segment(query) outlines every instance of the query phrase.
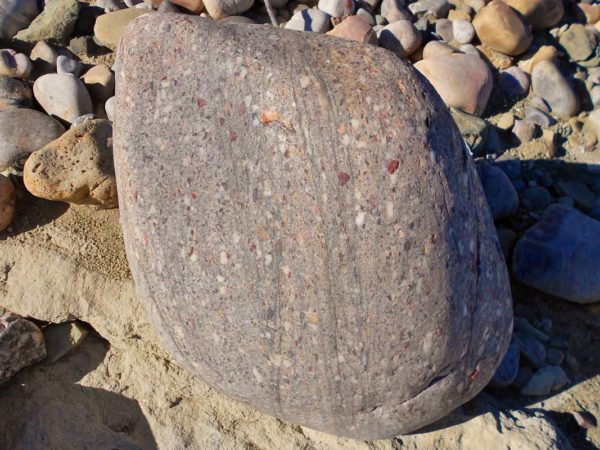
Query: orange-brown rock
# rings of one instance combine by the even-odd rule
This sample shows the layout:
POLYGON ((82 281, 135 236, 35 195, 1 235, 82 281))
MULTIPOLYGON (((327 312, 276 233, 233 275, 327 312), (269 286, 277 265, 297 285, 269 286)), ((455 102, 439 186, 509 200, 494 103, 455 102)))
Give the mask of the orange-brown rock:
POLYGON ((491 48, 507 55, 513 56, 521 54, 527 50, 532 41, 532 33, 528 26, 522 19, 517 12, 501 0, 494 0, 478 12, 473 21, 473 25, 481 42, 491 48))

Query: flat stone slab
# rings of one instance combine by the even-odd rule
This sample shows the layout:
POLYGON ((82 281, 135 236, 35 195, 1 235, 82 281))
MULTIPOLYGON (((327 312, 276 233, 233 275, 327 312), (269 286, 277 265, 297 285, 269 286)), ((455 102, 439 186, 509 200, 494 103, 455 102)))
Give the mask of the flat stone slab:
POLYGON ((510 341, 512 314, 508 279, 490 214, 474 166, 446 107, 425 79, 407 63, 386 50, 355 42, 261 26, 226 24, 184 15, 150 14, 136 19, 125 29, 117 60, 114 153, 124 238, 133 277, 163 344, 182 365, 227 395, 283 419, 339 435, 362 439, 379 439, 413 431, 440 418, 479 392, 491 379, 510 341))

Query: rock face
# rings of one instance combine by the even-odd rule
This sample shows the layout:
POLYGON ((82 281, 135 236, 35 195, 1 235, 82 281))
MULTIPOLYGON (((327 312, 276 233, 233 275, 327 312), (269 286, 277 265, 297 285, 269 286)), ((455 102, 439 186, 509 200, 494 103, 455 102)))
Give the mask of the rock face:
POLYGON ((233 398, 290 421, 340 435, 363 439, 383 438, 414 430, 442 416, 480 391, 493 375, 509 343, 512 315, 506 270, 473 163, 465 153, 458 130, 437 94, 403 61, 381 48, 316 35, 291 33, 271 27, 239 27, 186 16, 145 15, 126 28, 117 65, 115 160, 125 241, 133 276, 163 343, 182 365, 233 398), (206 52, 166 37, 173 35, 185 36, 192 42, 202 42, 206 52), (162 126, 150 129, 143 124, 158 116, 162 126), (300 84, 289 83, 289 71, 296 71, 300 84), (353 75, 376 69, 365 81, 353 75), (380 133, 386 141, 371 139, 380 133), (206 84, 208 78, 223 82, 206 84))
POLYGON ((56 120, 36 110, 21 108, 16 108, 0 112, 0 170, 5 170, 20 157, 28 154, 41 148, 51 141, 60 136, 64 131, 64 127, 56 120))
POLYGON ((436 55, 416 63, 414 67, 422 73, 434 87, 447 105, 478 116, 484 112, 492 90, 493 79, 491 71, 486 63, 476 55, 452 53, 436 55))
POLYGON ((43 335, 39 328, 33 323, 24 319, 17 314, 9 313, 5 313, 0 318, 0 385, 4 383, 11 377, 20 370, 44 358, 46 353, 43 335))
POLYGON ((105 207, 115 207, 117 203, 116 185, 112 159, 112 126, 109 120, 91 120, 72 128, 61 137, 34 153, 27 159, 23 172, 24 184, 30 192, 39 197, 78 204, 93 204, 105 207))
POLYGON ((517 243, 514 250, 512 271, 515 277, 521 282, 544 292, 578 303, 588 303, 600 301, 600 281, 597 272, 600 262, 600 222, 564 205, 554 204, 546 209, 542 220, 524 234, 517 243))

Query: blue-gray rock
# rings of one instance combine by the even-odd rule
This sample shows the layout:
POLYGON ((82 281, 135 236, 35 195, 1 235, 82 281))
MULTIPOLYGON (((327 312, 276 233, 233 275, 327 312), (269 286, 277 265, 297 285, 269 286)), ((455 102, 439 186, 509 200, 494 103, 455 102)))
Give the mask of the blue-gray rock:
POLYGON ((533 374, 533 369, 529 366, 526 365, 519 368, 517 376, 511 385, 513 387, 519 390, 523 388, 527 384, 531 378, 533 374))
POLYGON ((524 284, 553 295, 578 303, 589 303, 600 301, 600 278, 597 271, 600 266, 600 222, 593 219, 576 210, 563 205, 553 204, 546 209, 541 220, 524 234, 518 241, 513 252, 512 272, 515 278, 524 284))
POLYGON ((510 255, 515 242, 516 242, 517 237, 516 233, 512 230, 508 228, 497 228, 497 234, 504 258, 507 263, 510 261, 510 255))
POLYGON ((503 359, 491 380, 490 385, 497 387, 506 387, 512 384, 516 378, 519 371, 520 349, 518 340, 513 338, 503 359))
POLYGON ((517 211, 519 204, 519 197, 513 185, 510 180, 502 170, 492 165, 485 163, 481 163, 477 165, 477 169, 484 191, 489 206, 494 220, 500 220, 505 219, 511 216, 517 211))
POLYGON ((595 195, 586 185, 578 181, 565 181, 556 183, 555 187, 559 194, 566 195, 574 199, 576 205, 582 208, 589 209, 595 207, 595 195))
POLYGON ((495 165, 503 171, 511 180, 515 180, 519 178, 522 172, 522 167, 521 162, 519 159, 512 157, 506 157, 503 155, 495 161, 495 165))
POLYGON ((570 382, 569 378, 561 367, 556 365, 546 365, 537 370, 521 390, 522 395, 535 396, 541 396, 549 394, 552 391, 557 391, 570 382))
POLYGON ((533 186, 525 189, 520 195, 521 203, 523 207, 529 210, 533 210, 542 211, 551 204, 552 198, 549 192, 546 188, 539 186, 533 186))
POLYGON ((548 348, 547 351, 546 359, 549 364, 554 365, 561 365, 564 360, 564 352, 558 349, 552 348, 548 348))
POLYGON ((529 322, 526 318, 518 316, 514 318, 514 329, 525 333, 533 336, 542 342, 549 342, 549 336, 529 323, 529 322))
POLYGON ((544 365, 546 358, 546 350, 543 344, 536 338, 530 334, 520 331, 515 331, 514 335, 519 343, 521 354, 535 367, 541 367, 544 365))
POLYGON ((313 33, 294 33, 274 27, 240 26, 182 14, 147 14, 136 19, 125 29, 118 52, 114 148, 124 240, 135 282, 165 347, 185 367, 231 397, 289 421, 344 436, 371 440, 409 432, 435 421, 475 395, 488 384, 509 345, 512 316, 509 283, 492 222, 474 167, 450 114, 435 91, 408 62, 381 48, 313 33))

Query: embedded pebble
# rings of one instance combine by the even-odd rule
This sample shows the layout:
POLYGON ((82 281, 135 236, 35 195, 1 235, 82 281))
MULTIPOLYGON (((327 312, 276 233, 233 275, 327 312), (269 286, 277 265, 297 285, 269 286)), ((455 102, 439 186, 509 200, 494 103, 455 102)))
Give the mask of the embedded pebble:
MULTIPOLYGON (((193 13, 199 14, 205 10, 205 4, 203 0, 171 0, 172 5, 176 5, 181 7, 184 9, 193 13)), ((161 10, 159 6, 159 12, 165 12, 166 6, 161 10)), ((175 11, 171 11, 177 13, 181 11, 177 10, 175 11)), ((229 15, 234 15, 233 13, 229 15)))
POLYGON ((409 4, 408 9, 414 14, 418 16, 422 15, 427 16, 432 16, 438 19, 446 17, 451 8, 451 4, 446 0, 419 0, 409 4))
POLYGON ((564 360, 564 354, 561 350, 552 348, 548 349, 547 348, 547 353, 546 358, 547 362, 552 365, 561 365, 564 360))
POLYGON ((521 203, 526 209, 533 210, 542 211, 551 204, 552 198, 548 190, 541 186, 532 186, 524 190, 521 194, 521 203))
POLYGON ((552 117, 545 112, 533 106, 526 106, 525 111, 525 118, 529 121, 535 123, 544 128, 547 128, 555 124, 556 122, 552 117))
POLYGON ((508 349, 490 382, 490 386, 501 387, 506 387, 512 384, 515 380, 518 374, 519 369, 520 351, 518 340, 513 338, 508 348, 508 349))
POLYGON ((424 59, 430 58, 440 54, 454 53, 456 50, 449 45, 441 41, 429 41, 423 48, 422 55, 424 59))
POLYGON ((436 22, 435 27, 435 32, 443 41, 447 42, 451 42, 454 38, 454 28, 451 20, 445 19, 441 19, 436 22))
POLYGON ((420 47, 422 38, 420 32, 413 25, 410 21, 404 20, 398 20, 387 25, 379 32, 378 36, 380 45, 402 57, 407 57, 413 53, 420 47))
POLYGON ((33 87, 34 96, 45 111, 50 114, 69 122, 79 116, 93 112, 93 106, 90 96, 83 83, 77 78, 71 74, 62 73, 60 74, 46 74, 36 80, 33 87))
POLYGON ((55 70, 57 61, 57 52, 48 44, 43 40, 36 43, 32 50, 30 54, 30 58, 33 63, 35 68, 41 73, 47 73, 55 70))
POLYGON ((33 68, 33 66, 29 58, 25 55, 21 53, 18 53, 10 49, 2 49, 0 52, 0 77, 1 75, 19 78, 27 78, 30 74, 33 68))

